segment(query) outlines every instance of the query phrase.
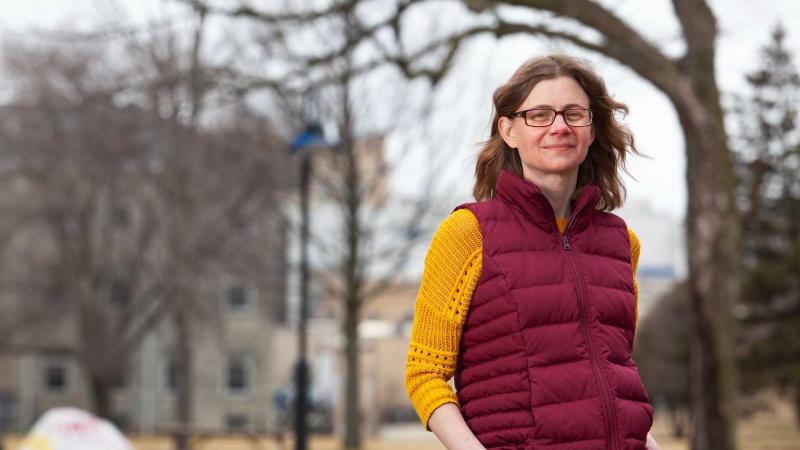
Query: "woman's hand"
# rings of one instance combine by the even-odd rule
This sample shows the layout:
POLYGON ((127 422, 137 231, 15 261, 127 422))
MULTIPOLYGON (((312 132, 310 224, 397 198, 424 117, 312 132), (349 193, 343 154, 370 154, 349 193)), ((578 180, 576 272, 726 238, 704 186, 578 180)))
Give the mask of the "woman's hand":
POLYGON ((453 403, 445 403, 434 410, 430 417, 428 425, 430 429, 444 445, 448 450, 485 450, 485 447, 481 444, 468 427, 461 414, 458 406, 453 403))
POLYGON ((648 433, 647 438, 646 446, 647 450, 660 450, 660 448, 650 433, 648 433))

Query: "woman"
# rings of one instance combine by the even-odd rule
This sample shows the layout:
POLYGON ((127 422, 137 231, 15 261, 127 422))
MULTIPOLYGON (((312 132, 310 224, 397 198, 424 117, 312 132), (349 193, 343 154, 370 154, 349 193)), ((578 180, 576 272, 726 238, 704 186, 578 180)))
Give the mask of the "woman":
POLYGON ((649 434, 653 412, 631 356, 637 314, 635 270, 639 254, 639 240, 620 218, 608 212, 622 204, 625 190, 618 173, 628 153, 638 154, 631 133, 614 118, 616 112, 627 112, 626 106, 611 99, 601 78, 583 62, 562 54, 532 59, 521 66, 508 82, 495 91, 491 136, 478 155, 474 193, 477 202, 459 206, 439 227, 431 244, 417 301, 406 369, 406 389, 422 421, 448 449, 657 449, 649 434), (457 394, 446 383, 454 375, 457 394))

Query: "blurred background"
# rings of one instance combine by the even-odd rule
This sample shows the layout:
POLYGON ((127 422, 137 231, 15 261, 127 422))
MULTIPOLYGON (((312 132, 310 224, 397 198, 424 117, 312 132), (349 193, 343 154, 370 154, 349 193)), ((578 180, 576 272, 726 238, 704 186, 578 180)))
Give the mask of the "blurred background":
POLYGON ((800 76, 800 3, 790 0, 768 2, 576 0, 571 1, 243 0, 32 0, 0 2, 0 438, 14 449, 43 412, 58 406, 76 406, 111 421, 139 448, 295 448, 308 438, 310 448, 442 448, 422 427, 406 395, 403 375, 415 301, 427 247, 437 226, 457 204, 470 201, 476 151, 489 132, 492 93, 526 58, 560 51, 587 58, 604 77, 611 93, 631 108, 625 120, 646 156, 627 160, 628 202, 617 212, 640 237, 639 317, 635 356, 657 414, 654 433, 664 449, 800 449, 800 76), (697 341, 697 324, 706 324, 712 339, 697 341))

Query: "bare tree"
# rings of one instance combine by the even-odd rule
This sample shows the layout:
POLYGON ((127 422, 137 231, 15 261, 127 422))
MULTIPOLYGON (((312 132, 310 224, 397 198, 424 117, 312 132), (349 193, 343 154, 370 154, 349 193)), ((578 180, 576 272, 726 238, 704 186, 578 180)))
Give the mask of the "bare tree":
POLYGON ((357 8, 357 2, 340 3, 320 13, 305 11, 302 5, 295 5, 274 14, 243 5, 234 9, 226 9, 207 2, 183 0, 199 9, 252 24, 257 44, 261 50, 263 64, 246 63, 233 66, 240 89, 250 92, 268 91, 285 113, 281 116, 291 131, 299 132, 305 120, 319 120, 332 126, 337 149, 314 158, 318 168, 314 181, 321 189, 320 202, 333 203, 341 219, 335 222, 335 230, 313 230, 312 244, 321 256, 327 284, 341 303, 341 327, 345 345, 345 422, 343 446, 348 449, 361 448, 363 415, 361 411, 358 326, 363 306, 386 289, 399 278, 412 250, 435 226, 431 214, 439 205, 435 196, 438 188, 436 174, 444 159, 441 154, 429 159, 429 165, 414 175, 413 180, 420 185, 421 196, 401 198, 389 189, 391 177, 405 156, 389 157, 384 153, 383 138, 409 120, 404 112, 408 98, 403 97, 408 81, 395 69, 384 75, 360 69, 353 42, 373 27, 357 8), (340 58, 316 60, 314 54, 321 50, 332 51, 342 43, 346 43, 340 58), (393 89, 384 89, 381 97, 369 97, 367 86, 376 81, 393 89), (267 77, 276 64, 288 68, 281 77, 267 77), (390 119, 375 119, 383 114, 390 119))
MULTIPOLYGON (((333 119, 337 129, 338 143, 335 151, 317 159, 327 162, 317 182, 324 186, 328 202, 332 200, 340 212, 342 220, 333 240, 323 240, 319 237, 314 241, 318 245, 329 244, 328 252, 334 255, 330 267, 335 275, 328 280, 334 296, 341 299, 342 315, 341 329, 345 339, 345 415, 343 447, 347 449, 359 449, 362 444, 362 426, 366 412, 361 410, 361 378, 358 327, 363 306, 397 280, 420 236, 426 236, 432 227, 431 216, 435 200, 422 195, 402 203, 389 191, 388 184, 398 161, 386 161, 382 137, 370 138, 359 130, 369 118, 370 101, 359 97, 361 79, 344 69, 342 77, 324 85, 331 95, 327 99, 327 116, 333 119), (384 267, 380 270, 373 270, 380 265, 384 267)), ((356 32, 361 25, 351 13, 346 12, 339 16, 346 34, 356 32)), ((433 176, 431 171, 418 179, 432 188, 422 191, 432 195, 433 176)), ((345 67, 353 65, 352 59, 345 58, 341 63, 345 67)), ((383 136, 391 130, 385 128, 379 131, 383 136)), ((430 171, 435 170, 437 164, 431 161, 430 171)))
MULTIPOLYGON (((127 131, 142 127, 144 115, 138 108, 121 109, 114 105, 108 83, 98 78, 102 50, 97 47, 35 49, 7 48, 6 70, 20 86, 13 104, 5 107, 1 137, 4 143, 6 168, 17 182, 18 190, 7 207, 27 211, 25 251, 20 263, 30 269, 14 281, 20 288, 18 295, 34 292, 31 304, 35 310, 64 312, 63 305, 69 305, 68 312, 77 322, 77 355, 89 378, 95 411, 103 417, 113 417, 110 401, 110 390, 124 381, 128 366, 128 356, 148 327, 159 284, 153 264, 155 201, 141 180, 148 175, 143 165, 147 142, 142 135, 127 131), (39 286, 39 290, 24 289, 30 286, 39 286)), ((37 329, 45 324, 27 323, 37 329)))
POLYGON ((206 23, 206 10, 195 8, 196 23, 188 40, 177 28, 154 29, 149 39, 127 41, 128 51, 139 56, 136 60, 143 77, 142 92, 153 106, 151 128, 162 145, 161 171, 154 181, 166 207, 163 211, 163 262, 170 274, 164 282, 165 303, 175 334, 174 361, 178 382, 176 415, 181 432, 177 434, 177 449, 188 448, 193 407, 192 340, 194 324, 214 321, 214 306, 203 302, 199 289, 205 279, 222 272, 243 274, 269 287, 278 302, 282 298, 283 268, 274 264, 283 259, 283 220, 275 206, 292 176, 286 169, 285 143, 266 125, 267 121, 248 107, 243 96, 225 89, 228 78, 223 70, 216 71, 205 61, 203 52, 206 23), (220 114, 222 109, 222 123, 203 125, 203 121, 220 114))

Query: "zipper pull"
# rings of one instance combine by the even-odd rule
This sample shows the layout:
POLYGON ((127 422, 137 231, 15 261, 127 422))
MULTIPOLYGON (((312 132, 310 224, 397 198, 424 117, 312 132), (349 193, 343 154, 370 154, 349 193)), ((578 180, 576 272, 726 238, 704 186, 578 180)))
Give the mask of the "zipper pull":
POLYGON ((571 250, 571 247, 566 236, 564 235, 561 236, 562 240, 563 246, 565 250, 571 250))

